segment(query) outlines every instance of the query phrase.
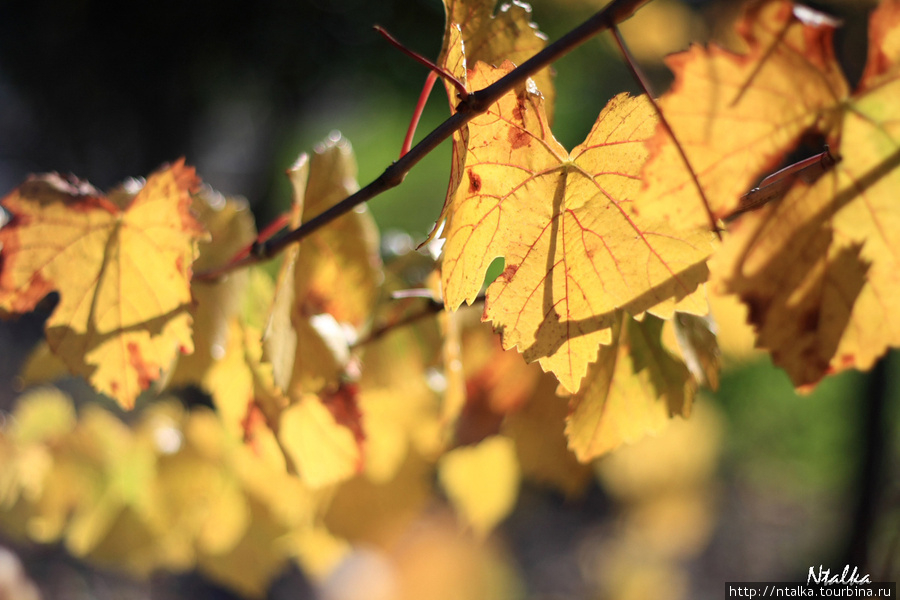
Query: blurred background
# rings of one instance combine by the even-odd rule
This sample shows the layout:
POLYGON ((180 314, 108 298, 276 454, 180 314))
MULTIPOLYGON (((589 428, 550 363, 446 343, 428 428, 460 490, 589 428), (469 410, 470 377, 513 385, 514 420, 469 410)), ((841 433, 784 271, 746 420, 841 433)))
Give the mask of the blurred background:
MULTIPOLYGON (((182 156, 219 192, 248 198, 260 228, 288 206, 291 192, 284 170, 302 153, 337 129, 354 144, 362 185, 378 176, 397 156, 426 73, 371 30, 379 23, 411 49, 436 59, 443 35, 443 8, 439 0, 273 0, 263 3, 159 0, 150 2, 7 0, 0 4, 0 193, 6 194, 33 172, 70 172, 104 190, 182 156)), ((597 464, 593 481, 583 496, 568 497, 526 483, 513 514, 499 528, 485 551, 502 574, 489 597, 530 598, 720 598, 726 581, 805 581, 809 566, 859 565, 877 581, 896 581, 900 575, 900 499, 897 474, 900 454, 898 360, 892 355, 868 375, 849 373, 827 380, 809 395, 796 395, 786 377, 761 356, 747 350, 739 314, 728 308, 722 330, 727 363, 719 391, 701 396, 694 419, 676 423, 661 436, 622 450, 597 464)), ((30 546, 1 538, 0 581, 16 577, 16 559, 44 598, 233 598, 237 596, 195 574, 159 574, 145 582, 87 566, 54 547, 30 546)), ((628 43, 660 94, 670 80, 661 57, 690 43, 724 36, 740 2, 655 0, 622 28, 628 43)), ((556 64, 557 99, 554 132, 567 148, 579 143, 608 99, 620 91, 640 92, 608 38, 591 41, 556 64)), ((449 175, 449 147, 445 144, 415 168, 404 183, 369 204, 383 233, 396 232, 421 242, 439 215, 449 175)), ((11 411, 17 397, 12 384, 25 352, 41 335, 41 316, 0 323, 0 411, 11 411)), ((865 60, 867 15, 873 3, 848 1, 813 4, 846 20, 837 38, 838 53, 853 83, 865 60)), ((584 0, 534 0, 534 19, 553 41, 595 11, 600 3, 584 0)), ((274 582, 269 598, 356 598, 336 580, 317 590, 294 568, 274 582)), ((410 555, 449 552, 447 526, 438 521, 411 544, 410 555)), ((417 140, 448 115, 447 99, 436 89, 423 116, 417 140)), ((363 554, 343 575, 371 573, 371 562, 363 554)))

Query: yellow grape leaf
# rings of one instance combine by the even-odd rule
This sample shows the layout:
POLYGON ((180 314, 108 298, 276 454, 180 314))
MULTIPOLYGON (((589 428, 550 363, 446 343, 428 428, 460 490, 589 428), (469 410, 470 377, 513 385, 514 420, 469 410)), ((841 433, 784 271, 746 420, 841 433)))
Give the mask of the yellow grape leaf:
MULTIPOLYGON (((342 216, 303 240, 298 247, 288 250, 279 273, 275 297, 265 335, 266 359, 274 366, 275 382, 292 397, 336 388, 346 365, 352 332, 345 332, 343 325, 359 328, 367 324, 373 309, 383 276, 377 231, 370 214, 363 208, 342 216)), ((338 136, 333 136, 318 146, 310 162, 303 156, 289 172, 294 186, 294 213, 297 218, 301 210, 305 221, 319 214, 357 190, 355 161, 349 142, 338 136)))
POLYGON ((412 525, 416 523, 434 502, 434 464, 414 451, 409 451, 389 480, 377 481, 370 477, 361 475, 344 482, 335 490, 324 515, 324 523, 330 532, 357 546, 369 545, 384 548, 395 547, 412 525))
MULTIPOLYGON (((496 0, 444 0, 446 20, 444 42, 438 63, 460 79, 460 64, 464 76, 465 62, 473 66, 477 61, 497 65, 507 60, 519 65, 547 46, 547 38, 531 20, 531 6, 523 2, 503 3, 495 14, 496 0), (457 31, 461 37, 463 47, 457 50, 457 31), (460 49, 463 53, 464 61, 458 61, 460 49)), ((552 68, 544 68, 532 77, 545 100, 545 108, 551 122, 555 93, 552 81, 553 73, 552 68)), ((447 87, 452 91, 450 97, 455 98, 455 88, 447 87)))
MULTIPOLYGON (((451 143, 451 169, 448 187, 441 213, 434 228, 419 247, 424 246, 429 243, 439 234, 447 212, 450 208, 461 182, 467 158, 467 150, 469 138, 468 123, 453 133, 451 143)), ((470 91, 473 91, 468 82, 466 57, 464 52, 462 33, 459 25, 447 21, 442 51, 438 63, 442 66, 470 91)), ((457 105, 456 99, 457 89, 445 79, 444 83, 450 102, 450 108, 451 114, 455 113, 457 105)))
MULTIPOLYGON (((191 384, 200 384, 203 374, 222 358, 230 342, 229 333, 232 321, 240 310, 250 276, 248 269, 241 269, 215 281, 195 280, 191 285, 195 305, 193 329, 194 353, 179 358, 174 370, 166 382, 168 386, 191 384)), ((246 201, 236 198, 227 198, 205 187, 194 197, 193 210, 210 235, 209 243, 201 243, 199 255, 194 264, 194 270, 203 271, 219 267, 228 262, 237 252, 251 243, 256 237, 254 221, 246 201)))
MULTIPOLYGON (((464 301, 473 302, 480 291, 487 267, 497 256, 505 259, 505 270, 487 291, 485 315, 502 334, 504 348, 517 346, 529 362, 539 360, 543 368, 553 372, 568 391, 576 392, 601 343, 610 343, 610 330, 619 308, 636 315, 649 310, 670 316, 673 301, 681 301, 683 312, 705 313, 707 308, 698 287, 707 277, 705 260, 712 250, 709 233, 678 234, 671 226, 633 209, 631 199, 640 189, 639 171, 646 157, 644 142, 653 132, 657 123, 648 100, 619 95, 605 107, 584 143, 569 153, 551 136, 540 97, 523 86, 500 99, 498 103, 469 123, 469 145, 464 180, 445 210, 443 276, 444 301, 453 310, 464 301)), ((481 64, 468 74, 471 86, 481 89, 512 69, 508 62, 500 69, 481 64)))
POLYGON ((460 445, 470 445, 499 433, 504 417, 525 405, 531 397, 542 374, 537 365, 526 363, 521 354, 512 350, 504 350, 497 336, 493 334, 488 326, 477 319, 477 310, 454 313, 462 318, 462 368, 464 376, 465 404, 456 418, 453 441, 460 445))
MULTIPOLYGON (((756 328, 758 345, 770 351, 776 364, 784 368, 796 386, 812 386, 826 374, 849 368, 869 369, 888 347, 900 345, 900 322, 895 299, 900 297, 900 245, 893 232, 900 226, 896 197, 900 181, 900 107, 895 100, 900 94, 900 1, 883 1, 871 17, 868 63, 861 81, 850 97, 841 97, 841 114, 818 125, 838 162, 815 182, 797 181, 781 201, 741 217, 731 228, 730 235, 715 262, 715 284, 724 292, 736 294, 748 308, 749 320, 756 328)), ((836 66, 827 65, 815 72, 790 74, 802 89, 821 79, 836 66)))
POLYGON ((599 358, 591 367, 582 389, 572 397, 566 429, 570 448, 582 462, 586 462, 611 451, 626 443, 632 443, 648 434, 659 433, 673 415, 689 416, 696 385, 686 366, 663 347, 660 337, 664 321, 648 315, 640 322, 625 316, 615 325, 612 345, 601 347, 599 358))
MULTIPOLYGON (((503 4, 498 14, 494 14, 495 0, 444 0, 446 20, 443 44, 437 63, 450 73, 469 90, 473 91, 467 81, 467 64, 473 65, 480 61, 489 64, 501 64, 505 59, 519 65, 545 47, 547 41, 546 37, 531 21, 531 7, 524 3, 503 4)), ((443 213, 447 210, 461 180, 467 156, 468 136, 468 126, 464 126, 452 135, 451 175, 443 213)), ((546 67, 533 76, 533 80, 544 99, 544 109, 548 116, 548 122, 552 120, 555 92, 552 69, 546 67)), ((444 84, 447 92, 451 113, 455 112, 458 101, 458 90, 445 79, 444 84)), ((428 237, 428 241, 436 235, 438 228, 434 229, 428 237)))
POLYGON ((438 463, 438 477, 442 487, 457 511, 477 535, 486 535, 513 510, 518 494, 520 475, 514 442, 505 436, 495 435, 485 439, 474 446, 462 446, 445 453, 438 463))
POLYGON ((748 312, 746 307, 737 296, 718 294, 713 289, 709 295, 710 309, 710 314, 715 324, 715 330, 716 342, 720 349, 722 362, 728 365, 746 363, 760 358, 763 352, 755 347, 756 337, 752 327, 747 321, 748 312))
MULTIPOLYGON (((272 366, 275 385, 282 389, 287 389, 290 385, 297 350, 298 334, 292 322, 295 317, 293 310, 295 300, 294 271, 299 246, 295 244, 284 250, 263 335, 263 356, 272 366)), ((287 172, 294 190, 288 224, 292 229, 300 225, 309 173, 309 156, 303 152, 287 172)))
MULTIPOLYGON (((813 127, 834 126, 840 106, 847 93, 847 84, 832 52, 833 21, 802 19, 811 13, 784 0, 753 4, 737 27, 746 50, 738 54, 713 45, 707 48, 697 45, 685 52, 667 57, 667 63, 676 76, 671 89, 658 102, 702 187, 714 217, 724 218, 738 206, 739 199, 763 173, 771 172, 796 145, 800 136, 813 127)), ((666 216, 672 224, 682 229, 709 228, 710 222, 691 173, 666 130, 660 125, 648 144, 652 152, 643 174, 646 186, 636 200, 638 210, 666 216)))
POLYGON ((286 452, 293 462, 302 480, 312 489, 318 489, 344 480, 361 471, 363 467, 362 443, 363 439, 355 387, 351 384, 347 384, 336 393, 324 399, 310 394, 305 395, 281 413, 278 428, 278 437, 286 452))
POLYGON ((436 455, 442 445, 438 395, 428 386, 422 341, 417 339, 415 330, 410 327, 396 329, 389 335, 367 344, 361 357, 362 371, 359 383, 359 402, 365 428, 365 476, 375 483, 383 483, 393 478, 412 448, 426 456, 436 455))
MULTIPOLYGON (((310 235, 300 243, 295 272, 295 294, 306 315, 328 313, 341 323, 347 323, 356 328, 363 326, 371 315, 383 277, 378 234, 374 221, 366 206, 360 206, 310 235)), ((357 168, 351 145, 344 137, 332 136, 316 148, 311 160, 303 210, 303 220, 307 221, 357 191, 357 168)))
POLYGON ((591 479, 592 473, 591 466, 579 462, 574 454, 568 447, 565 431, 568 404, 565 398, 561 398, 555 393, 558 383, 550 374, 542 374, 531 396, 523 406, 506 416, 500 431, 515 442, 517 457, 523 478, 534 483, 549 485, 569 496, 575 496, 583 492, 591 479))
POLYGON ((190 212, 191 192, 199 185, 194 170, 180 161, 151 175, 139 190, 130 185, 106 197, 85 182, 64 179, 55 174, 32 177, 0 202, 12 217, 0 230, 0 312, 18 314, 30 311, 50 291, 59 291, 60 301, 46 324, 46 336, 51 349, 64 361, 71 372, 86 377, 95 389, 116 399, 123 407, 130 408, 138 394, 160 375, 160 369, 168 366, 179 352, 192 352, 190 270, 197 252, 197 242, 205 236, 201 226, 190 212))

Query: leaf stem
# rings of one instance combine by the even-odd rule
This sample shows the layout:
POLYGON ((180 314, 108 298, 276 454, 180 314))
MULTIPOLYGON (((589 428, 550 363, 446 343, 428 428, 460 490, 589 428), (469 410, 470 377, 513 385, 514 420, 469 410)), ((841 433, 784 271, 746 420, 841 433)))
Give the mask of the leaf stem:
POLYGON ((469 93, 464 84, 451 73, 445 69, 437 65, 421 55, 407 48, 383 28, 379 25, 375 25, 374 29, 386 39, 390 43, 402 52, 417 62, 429 68, 431 72, 441 76, 454 86, 457 90, 461 98, 465 99, 469 93))
POLYGON ((401 157, 409 151, 412 145, 414 135, 428 99, 435 83, 438 75, 435 71, 430 71, 426 79, 418 100, 402 146, 400 155, 401 157))
POLYGON ((715 232, 719 240, 722 241, 722 235, 704 190, 682 146, 650 89, 649 84, 643 74, 637 66, 626 45, 617 27, 613 26, 611 31, 616 43, 626 60, 627 65, 632 74, 638 82, 650 101, 659 119, 660 124, 664 127, 680 156, 692 179, 694 186, 699 194, 708 219, 711 231, 715 232))

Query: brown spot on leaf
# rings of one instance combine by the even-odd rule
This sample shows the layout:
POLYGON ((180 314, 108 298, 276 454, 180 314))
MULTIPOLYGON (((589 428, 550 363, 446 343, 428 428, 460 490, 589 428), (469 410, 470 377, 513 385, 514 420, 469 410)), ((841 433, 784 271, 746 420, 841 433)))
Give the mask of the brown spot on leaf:
POLYGON ((336 391, 324 394, 321 398, 323 403, 330 412, 338 424, 349 429, 354 436, 359 452, 356 470, 360 473, 364 466, 364 449, 365 435, 362 425, 362 416, 358 402, 359 385, 351 383, 342 383, 336 391))
POLYGON ((481 177, 470 168, 466 171, 469 179, 469 193, 478 193, 482 186, 481 177))
POLYGON ((513 149, 521 148, 527 146, 531 140, 531 136, 523 129, 515 127, 510 127, 508 135, 508 141, 513 149))
POLYGON ((843 354, 840 359, 840 362, 843 369, 848 369, 854 367, 856 364, 856 359, 855 355, 851 354, 843 354))
POLYGON ((158 372, 154 372, 152 365, 145 363, 140 353, 140 349, 137 343, 129 342, 127 348, 129 359, 129 364, 136 370, 138 377, 138 382, 141 389, 147 389, 152 381, 158 377, 158 372))
POLYGON ((505 282, 511 282, 515 275, 520 265, 509 264, 504 270, 501 276, 505 282))
POLYGON ((513 116, 514 120, 524 125, 526 108, 525 101, 523 97, 519 96, 517 99, 517 103, 513 110, 513 116))

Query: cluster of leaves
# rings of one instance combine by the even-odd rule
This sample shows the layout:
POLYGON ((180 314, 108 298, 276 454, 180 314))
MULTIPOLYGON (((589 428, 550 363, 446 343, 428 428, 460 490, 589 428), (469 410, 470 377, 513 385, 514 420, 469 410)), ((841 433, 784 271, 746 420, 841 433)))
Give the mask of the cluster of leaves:
MULTIPOLYGON (((872 17, 868 66, 852 93, 831 52, 834 22, 784 0, 770 0, 751 9, 737 26, 743 48, 696 47, 668 59, 677 80, 657 106, 646 97, 617 96, 604 108, 584 142, 569 153, 551 135, 552 82, 547 69, 534 74, 455 130, 448 197, 428 247, 441 246, 439 260, 415 251, 382 262, 377 229, 364 206, 329 221, 280 254, 277 274, 255 264, 215 279, 198 277, 251 256, 257 234, 245 205, 202 186, 193 169, 180 161, 104 195, 85 182, 53 175, 33 176, 1 201, 10 218, 0 230, 0 310, 6 316, 32 311, 51 291, 59 294, 42 344, 27 363, 23 380, 42 383, 67 371, 130 410, 140 398, 155 398, 130 428, 94 405, 76 413, 64 394, 44 390, 24 396, 0 438, 0 500, 7 528, 39 541, 63 540, 72 553, 112 561, 138 572, 196 566, 249 594, 259 594, 284 560, 293 556, 312 573, 326 573, 355 541, 384 544, 433 497, 432 476, 466 523, 483 535, 511 510, 523 475, 575 494, 588 481, 590 460, 663 427, 672 415, 689 415, 697 387, 717 382, 717 351, 708 316, 705 283, 746 303, 759 342, 801 387, 848 367, 868 368, 889 347, 900 343, 895 307, 899 250, 888 234, 898 215, 889 193, 898 187, 900 46, 900 1, 884 0, 872 17), (756 191, 776 198, 761 209, 739 215, 746 192, 812 132, 826 138, 830 150, 814 175, 765 180, 756 191), (200 387, 216 409, 183 410, 160 398, 187 386, 200 387), (497 258, 504 260, 503 272, 482 292, 488 267, 497 258), (500 337, 461 304, 484 300, 483 317, 500 337)), ((489 87, 546 44, 525 6, 513 3, 494 13, 492 0, 446 0, 447 26, 439 64, 470 92, 489 87)), ((294 200, 286 220, 296 229, 357 191, 355 163, 348 142, 335 136, 290 168, 294 200)), ((447 84, 452 110, 462 110, 456 85, 447 84)))

